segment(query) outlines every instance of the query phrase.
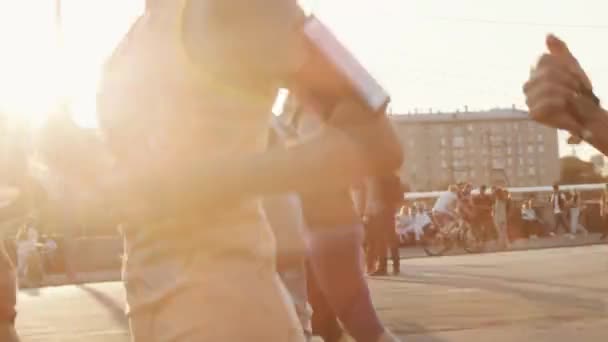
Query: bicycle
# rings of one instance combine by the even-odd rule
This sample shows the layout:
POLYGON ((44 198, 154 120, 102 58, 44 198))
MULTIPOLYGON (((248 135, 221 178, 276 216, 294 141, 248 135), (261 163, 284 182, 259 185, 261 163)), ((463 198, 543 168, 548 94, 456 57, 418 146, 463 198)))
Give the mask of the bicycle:
POLYGON ((485 243, 484 239, 468 221, 459 215, 452 221, 444 225, 439 225, 433 216, 431 215, 432 224, 426 229, 422 240, 424 252, 429 256, 441 256, 456 246, 460 246, 468 253, 479 253, 483 251, 485 243))

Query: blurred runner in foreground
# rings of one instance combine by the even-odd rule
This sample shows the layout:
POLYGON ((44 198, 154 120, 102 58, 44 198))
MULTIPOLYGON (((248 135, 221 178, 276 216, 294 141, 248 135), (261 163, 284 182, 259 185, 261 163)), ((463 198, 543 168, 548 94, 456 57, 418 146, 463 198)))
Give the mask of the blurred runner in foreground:
POLYGON ((401 149, 386 117, 366 115, 367 109, 352 101, 338 102, 328 125, 308 141, 290 148, 267 151, 269 114, 282 78, 298 68, 305 53, 299 49, 298 27, 304 20, 295 0, 154 0, 107 63, 98 97, 100 124, 116 160, 113 184, 107 189, 124 218, 126 254, 124 276, 132 335, 135 341, 278 341, 282 342, 303 341, 304 337, 294 309, 276 272, 275 247, 272 233, 259 214, 258 196, 349 186, 364 177, 397 169, 401 162, 401 149))
MULTIPOLYGON (((5 250, 4 240, 0 238, 0 341, 13 342, 18 341, 14 326, 16 315, 15 307, 16 305, 16 295, 17 289, 15 268, 5 250)), ((15 206, 15 201, 20 194, 15 188, 4 187, 0 184, 0 223, 6 220, 13 218, 16 212, 19 212, 15 206)))

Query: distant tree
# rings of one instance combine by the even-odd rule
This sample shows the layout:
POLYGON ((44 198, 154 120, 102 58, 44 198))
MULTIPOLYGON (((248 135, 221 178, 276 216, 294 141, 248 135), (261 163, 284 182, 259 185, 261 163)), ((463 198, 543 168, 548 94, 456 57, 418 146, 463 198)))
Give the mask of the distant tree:
POLYGON ((606 182, 608 180, 600 174, 593 163, 584 161, 574 156, 560 158, 560 184, 577 184, 600 183, 606 182))

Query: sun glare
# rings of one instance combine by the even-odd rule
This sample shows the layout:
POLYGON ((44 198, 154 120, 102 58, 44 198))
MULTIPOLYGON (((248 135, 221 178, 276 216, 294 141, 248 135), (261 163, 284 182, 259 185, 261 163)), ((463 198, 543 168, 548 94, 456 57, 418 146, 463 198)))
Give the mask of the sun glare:
POLYGON ((0 56, 0 111, 11 119, 25 122, 34 125, 42 124, 48 116, 67 105, 76 123, 82 126, 92 127, 96 125, 95 96, 101 66, 104 60, 135 18, 143 10, 143 0, 62 0, 62 35, 58 33, 54 1, 20 0, 21 1, 0 2, 0 45, 2 49, 0 56))

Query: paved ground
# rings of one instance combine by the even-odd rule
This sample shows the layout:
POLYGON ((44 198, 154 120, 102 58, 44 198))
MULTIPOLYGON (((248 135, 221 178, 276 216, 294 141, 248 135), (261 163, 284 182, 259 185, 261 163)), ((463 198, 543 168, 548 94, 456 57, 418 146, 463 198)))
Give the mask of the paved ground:
MULTIPOLYGON (((372 279, 371 284, 376 304, 384 320, 395 332, 411 341, 431 342, 474 341, 577 341, 601 342, 608 340, 608 245, 593 246, 438 258, 425 258, 404 260, 402 276, 372 279)), ((119 282, 78 286, 69 286, 23 291, 20 295, 20 313, 18 328, 24 341, 97 341, 118 342, 127 341, 125 322, 122 313, 122 288, 119 282)))
MULTIPOLYGON (((560 235, 552 237, 529 239, 519 239, 512 242, 510 249, 512 251, 524 251, 528 250, 561 247, 570 247, 592 245, 606 242, 600 240, 601 234, 596 233, 585 235, 577 235, 576 237, 564 235, 560 235)), ((424 251, 421 247, 408 247, 406 248, 402 248, 400 253, 401 257, 406 259, 411 258, 427 257, 424 251)), ((487 253, 491 253, 499 251, 496 241, 490 241, 485 245, 485 250, 487 253)), ((452 250, 447 252, 448 255, 459 255, 466 254, 462 248, 455 248, 452 250)))

